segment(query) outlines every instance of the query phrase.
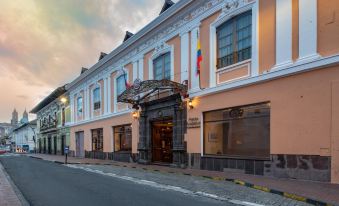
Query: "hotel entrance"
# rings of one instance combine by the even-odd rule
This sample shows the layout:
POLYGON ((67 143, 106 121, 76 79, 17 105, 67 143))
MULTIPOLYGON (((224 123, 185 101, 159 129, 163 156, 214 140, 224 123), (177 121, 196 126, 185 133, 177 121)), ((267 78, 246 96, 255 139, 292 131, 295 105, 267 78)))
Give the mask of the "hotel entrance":
POLYGON ((187 108, 186 101, 182 101, 187 95, 187 85, 178 83, 167 79, 157 80, 151 80, 141 81, 137 79, 134 82, 133 87, 126 89, 123 93, 118 96, 118 102, 127 103, 131 104, 138 114, 139 128, 138 153, 138 163, 145 164, 157 164, 157 163, 170 165, 174 167, 185 167, 187 163, 186 143, 184 137, 186 130, 187 108))
POLYGON ((156 121, 152 123, 152 162, 155 163, 172 163, 173 161, 172 144, 173 146, 173 125, 172 120, 168 120, 166 121, 156 121))

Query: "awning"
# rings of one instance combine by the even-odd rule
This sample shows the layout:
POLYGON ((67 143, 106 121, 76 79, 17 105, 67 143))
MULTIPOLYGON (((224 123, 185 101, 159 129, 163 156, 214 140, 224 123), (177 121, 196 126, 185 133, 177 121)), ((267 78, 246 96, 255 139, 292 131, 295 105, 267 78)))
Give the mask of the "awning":
POLYGON ((166 91, 170 91, 174 93, 172 94, 179 94, 184 97, 187 97, 187 86, 186 84, 182 84, 172 81, 166 79, 158 80, 149 80, 141 81, 138 79, 136 79, 131 87, 127 88, 123 93, 118 96, 117 101, 119 102, 128 103, 132 104, 134 108, 138 108, 136 107, 141 103, 145 101, 145 98, 157 92, 166 91))

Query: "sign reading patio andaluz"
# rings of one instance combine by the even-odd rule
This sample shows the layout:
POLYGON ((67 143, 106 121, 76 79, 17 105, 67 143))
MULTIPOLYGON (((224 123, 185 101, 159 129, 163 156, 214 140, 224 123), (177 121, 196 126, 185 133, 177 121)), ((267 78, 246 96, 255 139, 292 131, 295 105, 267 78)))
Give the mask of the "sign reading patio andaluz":
POLYGON ((199 128, 201 127, 201 123, 198 117, 192 117, 194 118, 189 118, 187 122, 187 128, 199 128))

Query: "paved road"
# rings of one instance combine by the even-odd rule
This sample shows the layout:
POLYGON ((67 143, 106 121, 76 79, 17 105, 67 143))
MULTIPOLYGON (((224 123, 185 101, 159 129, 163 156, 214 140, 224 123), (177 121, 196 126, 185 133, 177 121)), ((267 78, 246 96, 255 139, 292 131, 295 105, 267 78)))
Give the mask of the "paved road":
POLYGON ((52 162, 30 158, 25 156, 15 156, 10 155, 6 157, 0 155, 0 160, 8 173, 26 198, 33 205, 92 205, 96 206, 103 205, 145 205, 150 206, 155 205, 159 206, 164 205, 236 205, 259 206, 265 205, 278 206, 307 206, 308 204, 285 198, 281 196, 268 193, 237 185, 230 182, 222 181, 215 181, 200 177, 165 173, 107 165, 85 165, 81 164, 63 166, 52 162))
POLYGON ((166 188, 151 186, 146 182, 141 184, 131 181, 127 178, 117 178, 65 166, 50 162, 34 159, 27 157, 19 156, 17 157, 0 157, 0 161, 12 179, 29 203, 34 206, 42 206, 79 205, 84 206, 88 205, 92 206, 109 205, 143 205, 148 206, 157 205, 192 205, 196 206, 203 205, 237 205, 227 201, 223 201, 196 195, 189 194, 177 191, 166 188))

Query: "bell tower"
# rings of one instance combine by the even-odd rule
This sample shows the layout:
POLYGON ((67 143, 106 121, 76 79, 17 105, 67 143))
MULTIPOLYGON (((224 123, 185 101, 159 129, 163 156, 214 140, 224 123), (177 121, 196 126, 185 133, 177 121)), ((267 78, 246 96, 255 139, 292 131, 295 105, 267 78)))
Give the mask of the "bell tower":
POLYGON ((18 113, 15 108, 14 111, 12 113, 11 125, 16 126, 18 123, 18 113))

